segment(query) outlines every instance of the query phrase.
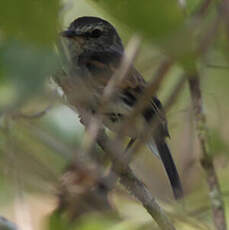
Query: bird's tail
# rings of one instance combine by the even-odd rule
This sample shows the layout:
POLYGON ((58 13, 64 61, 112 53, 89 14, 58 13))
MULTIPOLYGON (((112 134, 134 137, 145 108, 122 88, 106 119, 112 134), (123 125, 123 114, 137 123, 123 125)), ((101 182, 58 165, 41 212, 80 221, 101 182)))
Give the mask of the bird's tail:
POLYGON ((170 151, 166 142, 164 141, 166 140, 155 140, 150 144, 148 144, 148 146, 155 155, 159 156, 163 163, 165 169, 169 178, 172 188, 175 199, 179 199, 183 197, 183 191, 179 175, 174 162, 170 151))

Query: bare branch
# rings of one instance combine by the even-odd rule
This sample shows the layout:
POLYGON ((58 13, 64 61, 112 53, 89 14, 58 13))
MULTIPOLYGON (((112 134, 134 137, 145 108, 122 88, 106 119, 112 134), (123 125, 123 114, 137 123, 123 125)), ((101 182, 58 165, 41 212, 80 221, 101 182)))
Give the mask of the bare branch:
POLYGON ((135 175, 128 165, 128 163, 123 158, 123 153, 119 145, 115 145, 111 143, 109 139, 104 132, 99 134, 98 141, 99 145, 101 146, 104 151, 108 154, 111 159, 113 163, 113 167, 115 171, 120 177, 120 181, 142 204, 153 218, 156 222, 161 228, 163 230, 176 230, 166 215, 157 202, 152 196, 145 186, 135 175))
POLYGON ((52 109, 52 105, 49 105, 48 107, 43 110, 33 114, 27 114, 19 112, 15 112, 11 114, 11 117, 14 119, 36 119, 40 118, 45 115, 52 109))
POLYGON ((189 86, 192 99, 193 109, 196 126, 197 135, 200 143, 202 156, 200 161, 206 175, 206 180, 208 184, 209 190, 209 194, 211 202, 214 223, 217 230, 227 230, 226 224, 224 204, 223 202, 222 195, 219 184, 216 172, 214 167, 213 158, 210 151, 208 144, 208 132, 206 122, 206 117, 204 113, 202 97, 201 93, 200 84, 199 74, 196 72, 189 75, 189 86))

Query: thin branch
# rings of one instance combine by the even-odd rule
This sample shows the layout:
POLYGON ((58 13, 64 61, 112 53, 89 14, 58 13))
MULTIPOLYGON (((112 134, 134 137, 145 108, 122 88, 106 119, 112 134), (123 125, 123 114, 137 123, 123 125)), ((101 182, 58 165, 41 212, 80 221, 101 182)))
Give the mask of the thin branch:
POLYGON ((215 64, 206 64, 206 67, 211 68, 217 69, 228 70, 229 68, 229 66, 225 65, 215 64))
POLYGON ((9 122, 8 117, 5 117, 4 127, 3 128, 5 132, 5 136, 7 137, 6 146, 8 149, 7 153, 9 158, 10 158, 12 166, 13 166, 13 170, 11 170, 11 173, 13 177, 13 183, 15 191, 15 197, 14 210, 16 219, 16 223, 19 228, 25 230, 33 230, 33 226, 31 220, 31 214, 28 209, 28 207, 26 201, 24 197, 24 193, 22 185, 23 183, 21 179, 22 176, 18 166, 16 164, 16 158, 15 156, 16 152, 14 148, 14 145, 15 141, 12 136, 11 131, 9 127, 9 122))
POLYGON ((212 45, 216 38, 217 33, 219 29, 220 24, 222 20, 221 20, 222 18, 220 14, 218 14, 213 20, 208 29, 200 41, 196 53, 197 51, 197 56, 203 56, 208 50, 211 45, 212 45))
POLYGON ((200 161, 206 175, 206 180, 208 184, 209 188, 209 194, 211 202, 214 223, 217 230, 226 230, 227 228, 226 224, 224 204, 223 202, 222 195, 216 172, 214 167, 213 160, 208 144, 208 133, 206 121, 206 117, 203 108, 203 104, 200 86, 199 74, 196 72, 190 75, 188 80, 189 82, 189 86, 192 100, 194 116, 198 138, 200 143, 202 156, 200 161))
POLYGON ((165 103, 164 108, 165 112, 167 113, 171 107, 175 104, 177 99, 180 94, 181 90, 183 89, 186 82, 186 77, 187 76, 183 75, 178 79, 177 83, 176 83, 174 88, 171 93, 168 97, 165 103))
POLYGON ((120 181, 127 189, 129 191, 139 200, 156 222, 160 226, 162 230, 176 230, 166 215, 157 202, 152 196, 145 186, 135 175, 128 165, 128 163, 123 158, 123 153, 119 146, 112 143, 104 132, 99 134, 98 141, 99 145, 101 146, 104 151, 108 154, 111 159, 113 163, 113 167, 115 171, 120 177, 120 181))
MULTIPOLYGON (((206 175, 206 180, 209 187, 209 194, 211 203, 213 218, 214 223, 217 230, 227 230, 225 215, 224 203, 222 198, 222 194, 220 190, 220 187, 217 176, 214 166, 212 154, 211 156, 210 151, 208 144, 208 133, 205 114, 203 110, 203 104, 200 86, 200 78, 196 69, 192 73, 188 74, 188 79, 191 96, 192 100, 194 116, 195 121, 196 125, 196 129, 201 148, 201 152, 202 154, 200 162, 206 175)), ((203 57, 205 53, 209 50, 209 48, 215 40, 216 36, 222 17, 224 10, 220 7, 218 14, 203 38, 200 42, 199 47, 197 51, 198 55, 203 57)), ((207 6, 209 6, 210 1, 205 0, 207 6)), ((223 8, 228 9, 227 4, 223 8)), ((226 3, 226 1, 223 2, 226 3)))
POLYGON ((108 83, 104 90, 104 94, 102 98, 103 101, 103 106, 104 108, 104 102, 107 102, 108 103, 110 99, 117 89, 118 86, 121 85, 132 65, 137 54, 139 50, 140 42, 140 38, 137 36, 133 36, 129 42, 128 43, 125 54, 122 59, 121 64, 117 71, 114 74, 111 79, 108 83))
POLYGON ((11 114, 11 117, 14 119, 36 119, 40 118, 45 115, 51 110, 53 106, 51 105, 48 106, 43 110, 33 114, 27 114, 20 112, 15 112, 11 114))

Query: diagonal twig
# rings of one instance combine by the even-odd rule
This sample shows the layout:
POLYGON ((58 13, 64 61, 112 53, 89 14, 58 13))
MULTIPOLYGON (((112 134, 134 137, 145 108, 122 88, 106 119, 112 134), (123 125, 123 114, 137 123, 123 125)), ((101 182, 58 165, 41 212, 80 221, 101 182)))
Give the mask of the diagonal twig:
POLYGON ((145 186, 135 175, 128 165, 128 163, 123 158, 123 153, 119 146, 112 143, 109 139, 104 132, 99 135, 97 140, 99 144, 109 156, 113 163, 113 167, 115 171, 120 177, 120 181, 142 204, 153 218, 157 224, 161 227, 162 230, 176 230, 172 224, 166 215, 157 202, 152 196, 145 186))

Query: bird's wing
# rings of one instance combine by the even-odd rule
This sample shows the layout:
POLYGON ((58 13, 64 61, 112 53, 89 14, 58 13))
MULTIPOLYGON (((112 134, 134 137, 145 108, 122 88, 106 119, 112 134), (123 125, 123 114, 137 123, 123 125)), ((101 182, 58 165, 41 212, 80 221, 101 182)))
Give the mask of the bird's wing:
MULTIPOLYGON (((113 76, 120 66, 122 56, 118 53, 100 52, 98 53, 93 53, 93 55, 87 55, 86 60, 86 64, 88 68, 93 74, 99 83, 105 87, 111 78, 113 76)), ((139 72, 131 65, 127 74, 121 83, 118 87, 120 90, 122 99, 125 103, 133 108, 137 101, 141 96, 144 90, 147 86, 147 84, 139 72)), ((143 111, 143 114, 147 122, 151 122, 155 117, 160 124, 160 127, 164 136, 169 136, 167 127, 167 123, 164 110, 160 102, 157 97, 153 97, 149 102, 149 103, 143 111)))
MULTIPOLYGON (((165 137, 169 136, 165 114, 163 107, 161 103, 157 98, 158 97, 153 97, 150 102, 143 111, 143 115, 145 119, 148 123, 156 123, 154 128, 152 137, 148 144, 147 144, 152 152, 158 156, 159 156, 162 161, 170 182, 173 192, 175 198, 178 199, 183 197, 183 191, 181 183, 177 169, 172 157, 172 155, 166 142, 165 137)), ((139 86, 142 90, 147 86, 142 77, 133 67, 129 74, 126 78, 126 82, 125 89, 129 88, 128 92, 131 92, 141 94, 141 90, 139 90, 139 86)))
MULTIPOLYGON (((156 122, 158 122, 158 126, 161 132, 160 134, 164 137, 169 136, 167 125, 167 121, 166 119, 165 112, 161 103, 157 97, 153 96, 149 102, 143 110, 143 115, 147 123, 156 122)), ((143 93, 145 88, 147 87, 147 83, 146 83, 141 75, 135 68, 131 68, 121 87, 122 89, 123 87, 124 92, 129 95, 129 99, 131 98, 130 94, 131 95, 135 98, 140 98, 143 93)))

